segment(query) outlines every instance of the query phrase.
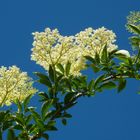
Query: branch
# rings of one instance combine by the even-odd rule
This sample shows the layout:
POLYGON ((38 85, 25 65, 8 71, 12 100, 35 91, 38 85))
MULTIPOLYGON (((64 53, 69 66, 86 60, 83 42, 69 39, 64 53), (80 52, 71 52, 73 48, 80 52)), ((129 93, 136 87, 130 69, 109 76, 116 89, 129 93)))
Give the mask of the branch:
MULTIPOLYGON (((84 92, 79 92, 81 93, 77 93, 73 99, 72 100, 72 101, 67 104, 62 107, 64 108, 59 109, 50 119, 49 121, 51 121, 55 119, 56 119, 57 115, 64 111, 66 108, 73 104, 74 101, 78 99, 78 98, 82 96, 86 96, 87 94, 84 92)), ((29 140, 36 140, 41 137, 41 133, 39 133, 31 137, 30 138, 29 140)))
POLYGON ((54 120, 57 116, 59 114, 63 111, 68 107, 74 103, 74 101, 76 101, 79 97, 88 95, 84 92, 80 92, 82 93, 77 93, 73 99, 71 100, 72 101, 67 104, 63 106, 64 107, 60 109, 54 114, 55 115, 51 117, 50 120, 54 120))
MULTIPOLYGON (((65 105, 60 109, 57 110, 55 114, 51 117, 49 121, 53 120, 57 118, 57 114, 58 115, 65 110, 67 109, 65 108, 67 108, 75 102, 73 101, 75 101, 82 96, 86 96, 87 95, 86 91, 78 93, 77 93, 69 103, 65 105)), ((135 78, 135 75, 129 75, 129 76, 125 74, 117 74, 115 75, 111 75, 105 78, 103 81, 104 82, 112 80, 115 80, 121 78, 135 78)), ((41 133, 39 133, 35 135, 31 138, 29 139, 32 140, 36 140, 41 137, 41 133)))

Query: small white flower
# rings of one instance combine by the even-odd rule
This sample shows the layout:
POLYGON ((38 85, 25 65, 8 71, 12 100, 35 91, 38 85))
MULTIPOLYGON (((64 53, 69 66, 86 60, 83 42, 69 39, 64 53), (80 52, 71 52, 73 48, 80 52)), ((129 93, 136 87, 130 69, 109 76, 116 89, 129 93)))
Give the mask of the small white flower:
POLYGON ((114 44, 116 36, 111 30, 107 30, 107 29, 103 27, 95 30, 92 28, 88 28, 83 31, 80 32, 74 36, 64 36, 60 35, 58 30, 57 29, 53 30, 46 28, 44 32, 37 32, 33 33, 34 37, 34 39, 31 57, 32 60, 36 61, 36 63, 40 65, 47 70, 49 69, 49 65, 51 64, 56 65, 57 63, 61 63, 65 68, 66 63, 69 61, 71 64, 70 74, 76 76, 81 75, 80 71, 84 69, 86 66, 86 61, 84 57, 82 57, 87 55, 93 57, 94 57, 96 53, 100 54, 101 50, 102 50, 104 45, 106 44, 108 48, 106 50, 111 51, 117 48, 118 47, 114 44))
POLYGON ((11 104, 11 103, 16 101, 16 99, 17 99, 22 102, 28 95, 33 94, 37 92, 37 90, 32 87, 33 83, 32 79, 29 77, 28 76, 26 72, 21 72, 19 68, 15 66, 12 66, 8 68, 3 66, 1 67, 0 68, 0 106, 7 105, 7 106, 11 104))

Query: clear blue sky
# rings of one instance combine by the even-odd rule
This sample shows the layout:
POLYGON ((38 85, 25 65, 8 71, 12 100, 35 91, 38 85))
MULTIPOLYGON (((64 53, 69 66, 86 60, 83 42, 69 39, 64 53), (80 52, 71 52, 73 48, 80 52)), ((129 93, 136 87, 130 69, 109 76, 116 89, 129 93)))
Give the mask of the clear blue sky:
MULTIPOLYGON (((131 50, 128 40, 129 35, 125 29, 126 17, 129 13, 129 11, 140 10, 140 0, 68 0, 0 0, 0 65, 9 66, 15 64, 20 67, 23 71, 27 71, 33 77, 32 71, 41 71, 43 69, 30 60, 30 50, 32 47, 32 38, 31 33, 35 31, 43 31, 45 27, 58 28, 63 35, 69 35, 74 34, 87 27, 91 27, 96 28, 103 26, 113 30, 117 35, 117 43, 121 49, 126 49, 131 50)), ((135 93, 140 89, 140 85, 138 81, 133 80, 129 80, 127 87, 121 94, 116 94, 116 91, 108 91, 101 94, 101 93, 92 98, 84 98, 79 100, 79 104, 69 111, 73 114, 73 118, 68 122, 68 126, 65 127, 59 124, 59 132, 52 132, 51 135, 50 140, 140 140, 140 95, 135 93)))

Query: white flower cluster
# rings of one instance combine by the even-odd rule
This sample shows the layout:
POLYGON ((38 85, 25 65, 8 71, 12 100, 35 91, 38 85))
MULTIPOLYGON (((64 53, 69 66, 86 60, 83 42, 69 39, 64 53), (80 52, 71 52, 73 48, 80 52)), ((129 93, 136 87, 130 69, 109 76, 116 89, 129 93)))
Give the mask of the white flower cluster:
POLYGON ((0 69, 0 106, 7 105, 11 105, 11 103, 16 101, 18 99, 21 103, 28 95, 33 94, 37 92, 37 90, 32 87, 33 82, 31 78, 29 77, 28 76, 26 72, 21 72, 19 68, 15 66, 12 66, 8 68, 3 66, 0 69))
POLYGON ((97 28, 99 29, 94 30, 91 28, 85 29, 85 31, 81 31, 80 33, 76 34, 76 39, 78 46, 83 48, 83 53, 84 55, 88 55, 92 57, 94 57, 96 52, 97 53, 99 54, 101 53, 104 46, 105 45, 106 45, 109 52, 118 48, 117 45, 114 44, 116 36, 111 30, 107 30, 107 29, 103 27, 101 28, 97 28))
POLYGON ((84 57, 82 56, 88 55, 92 57, 94 57, 96 53, 100 54, 101 50, 102 50, 104 45, 107 45, 108 49, 108 51, 112 51, 118 47, 114 44, 116 36, 112 31, 106 29, 106 28, 103 27, 98 29, 94 30, 91 28, 85 29, 85 31, 82 31, 74 36, 64 36, 60 35, 57 29, 52 30, 48 28, 46 28, 44 32, 37 32, 33 33, 34 37, 34 39, 31 57, 32 60, 36 61, 36 63, 42 66, 47 70, 48 70, 50 64, 57 65, 55 64, 61 63, 65 68, 66 63, 69 61, 72 65, 71 64, 70 74, 76 76, 80 75, 80 71, 85 68, 86 61, 84 57))

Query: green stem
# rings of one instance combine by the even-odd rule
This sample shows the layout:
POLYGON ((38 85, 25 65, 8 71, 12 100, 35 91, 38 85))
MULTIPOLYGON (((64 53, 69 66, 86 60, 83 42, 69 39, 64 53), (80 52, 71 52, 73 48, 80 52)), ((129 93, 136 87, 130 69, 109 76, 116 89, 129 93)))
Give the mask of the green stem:
POLYGON ((0 132, 0 140, 2 140, 2 128, 0 128, 1 129, 0 132))
POLYGON ((140 47, 138 53, 138 54, 134 63, 136 64, 140 56, 140 47))

